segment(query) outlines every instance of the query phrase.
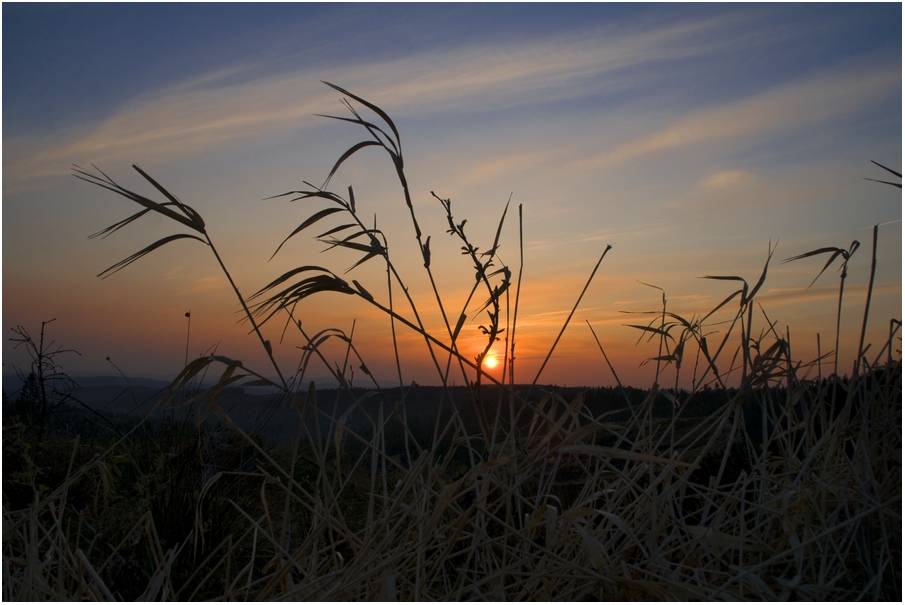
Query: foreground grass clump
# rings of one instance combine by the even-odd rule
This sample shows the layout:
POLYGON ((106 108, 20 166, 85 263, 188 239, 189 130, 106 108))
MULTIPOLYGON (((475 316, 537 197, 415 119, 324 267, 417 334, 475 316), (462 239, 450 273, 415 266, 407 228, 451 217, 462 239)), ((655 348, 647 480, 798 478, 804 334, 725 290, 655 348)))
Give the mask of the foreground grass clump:
MULTIPOLYGON (((456 308, 436 296, 447 334, 429 334, 379 231, 360 220, 351 187, 346 198, 325 189, 338 167, 366 146, 389 153, 431 284, 430 239, 422 234, 410 199, 398 130, 383 110, 339 88, 352 117, 339 119, 364 127, 371 136, 341 155, 324 185, 287 195, 325 203, 290 233, 290 238, 331 215, 345 220, 317 236, 325 243, 361 253, 357 266, 379 262, 389 275, 385 294, 312 264, 285 273, 247 299, 220 263, 273 367, 274 380, 225 356, 203 357, 189 363, 160 401, 161 408, 196 405, 204 423, 156 423, 147 418, 107 438, 65 439, 65 431, 49 432, 60 444, 43 448, 11 475, 4 471, 3 597, 12 600, 107 598, 135 599, 438 600, 716 599, 901 600, 901 358, 894 358, 897 321, 872 361, 862 340, 851 378, 807 376, 813 366, 794 359, 787 336, 755 327, 754 302, 768 266, 752 288, 739 276, 710 276, 740 285, 717 308, 691 321, 660 308, 641 330, 658 340, 657 379, 678 381, 683 362, 696 355, 690 392, 652 386, 642 397, 619 386, 624 405, 601 410, 586 393, 564 395, 536 385, 515 385, 512 372, 521 270, 513 271, 496 256, 503 219, 494 242, 483 252, 469 240, 449 201, 436 196, 477 275, 470 297, 456 308), (401 369, 398 389, 352 389, 343 370, 352 362, 370 375, 351 337, 336 328, 308 335, 295 313, 297 302, 323 292, 341 292, 382 310, 396 329, 412 329, 423 338, 441 385, 432 426, 409 422, 401 369), (217 403, 225 387, 245 384, 277 386, 297 419, 296 436, 286 447, 272 447, 243 431, 217 403), (308 342, 294 375, 284 374, 261 327, 273 318, 308 342), (318 361, 331 371, 355 403, 342 411, 305 383, 305 371, 318 361), (486 348, 472 361, 455 344, 476 305, 485 314, 486 348), (483 358, 498 339, 505 340, 504 382, 482 371, 483 358), (223 368, 216 386, 186 395, 191 380, 213 368, 223 368), (346 344, 341 364, 326 358, 321 345, 332 338, 346 344), (48 466, 68 469, 50 485, 39 488, 34 478, 48 466), (36 484, 31 497, 8 498, 11 480, 36 484), (460 373, 470 399, 464 407, 457 401, 450 373, 460 373), (715 336, 705 321, 728 313, 723 332, 715 336), (372 111, 377 120, 364 119, 356 106, 372 111)), ((198 239, 220 258, 200 215, 139 170, 168 201, 159 203, 120 186, 105 175, 78 170, 77 175, 143 205, 143 210, 101 233, 111 232, 153 211, 192 231, 162 239, 104 272, 114 272, 166 243, 182 238, 198 239)), ((15 443, 28 428, 25 420, 4 423, 4 448, 15 443)), ((857 246, 839 252, 846 262, 857 246)))

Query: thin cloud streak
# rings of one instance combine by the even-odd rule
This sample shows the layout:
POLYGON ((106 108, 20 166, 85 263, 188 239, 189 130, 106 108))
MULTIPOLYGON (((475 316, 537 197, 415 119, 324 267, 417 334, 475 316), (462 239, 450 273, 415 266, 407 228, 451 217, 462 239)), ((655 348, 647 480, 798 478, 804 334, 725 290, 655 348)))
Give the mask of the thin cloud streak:
MULTIPOLYGON (((761 302, 767 302, 778 305, 809 304, 829 300, 838 300, 839 292, 839 285, 822 285, 809 288, 772 288, 758 295, 757 300, 761 302)), ((843 303, 846 306, 864 304, 867 288, 867 284, 846 284, 843 303)), ((874 298, 886 295, 902 294, 900 284, 886 283, 874 284, 872 292, 874 298)))
MULTIPOLYGON (((353 90, 368 90, 369 99, 400 112, 467 112, 491 107, 498 109, 525 103, 546 103, 636 84, 621 81, 627 68, 649 63, 711 53, 736 42, 726 35, 716 36, 728 20, 713 19, 702 23, 678 25, 634 34, 615 35, 610 32, 593 32, 582 37, 516 44, 473 47, 361 66, 331 69, 330 79, 353 90)), ((59 144, 18 139, 5 140, 5 194, 24 189, 39 178, 68 173, 72 162, 104 162, 127 155, 175 160, 204 153, 230 143, 258 139, 311 124, 336 95, 317 82, 324 76, 319 68, 311 67, 233 84, 224 83, 255 72, 253 64, 226 68, 171 88, 155 98, 134 101, 109 120, 59 144)), ((663 145, 656 140, 677 138, 668 132, 642 146, 663 145)), ((532 163, 543 161, 543 157, 533 157, 532 163)))
POLYGON ((700 111, 690 116, 682 118, 665 128, 621 145, 612 150, 578 164, 585 169, 625 163, 650 154, 709 143, 736 141, 743 138, 783 135, 827 122, 845 114, 856 111, 879 98, 892 95, 901 89, 901 72, 891 68, 882 68, 866 73, 860 70, 842 74, 822 75, 807 81, 785 85, 742 101, 700 111))

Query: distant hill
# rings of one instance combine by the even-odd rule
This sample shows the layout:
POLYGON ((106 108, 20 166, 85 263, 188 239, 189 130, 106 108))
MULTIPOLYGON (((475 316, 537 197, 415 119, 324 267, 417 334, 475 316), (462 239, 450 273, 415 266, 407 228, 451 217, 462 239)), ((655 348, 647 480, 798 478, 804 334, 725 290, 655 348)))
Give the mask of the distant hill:
MULTIPOLYGON (((120 386, 125 388, 129 386, 162 389, 168 386, 176 376, 167 378, 155 377, 125 377, 118 375, 69 375, 81 387, 109 387, 120 386)), ((7 373, 2 375, 2 388, 9 396, 18 391, 22 386, 22 381, 17 374, 7 373)), ((316 388, 334 388, 340 385, 333 377, 313 377, 305 382, 305 384, 313 380, 316 388)), ((207 377, 201 384, 205 387, 210 386, 216 383, 216 378, 207 377)), ((392 387, 393 385, 386 381, 379 381, 381 386, 392 387)), ((252 392, 258 392, 257 388, 252 388, 252 392)), ((276 382, 277 378, 272 378, 276 382)))
MULTIPOLYGON (((477 427, 478 420, 469 389, 461 386, 449 387, 445 393, 443 387, 411 385, 404 388, 405 410, 397 405, 404 398, 400 387, 384 387, 377 393, 365 388, 339 389, 333 378, 315 378, 315 402, 321 413, 316 415, 309 407, 305 414, 310 426, 315 416, 320 417, 326 431, 328 417, 337 418, 355 404, 360 411, 350 413, 346 421, 348 426, 363 435, 369 433, 382 412, 385 421, 393 416, 394 411, 404 412, 410 427, 431 432, 439 414, 449 414, 450 404, 455 406, 467 421, 477 427)), ((208 414, 209 402, 203 398, 192 402, 192 396, 215 382, 207 379, 203 385, 191 385, 165 403, 161 398, 170 382, 154 378, 124 378, 120 376, 75 376, 78 387, 73 394, 78 402, 73 407, 88 407, 103 415, 184 419, 217 418, 208 414)), ((298 413, 274 387, 239 387, 224 388, 215 402, 244 430, 257 430, 270 438, 280 440, 293 436, 298 426, 298 413)), ((553 393, 570 403, 581 394, 581 408, 595 417, 606 412, 626 413, 626 401, 639 406, 648 396, 648 389, 567 387, 546 385, 534 387, 528 399, 537 402, 547 393, 553 393)), ((480 398, 482 408, 496 414, 498 404, 502 404, 501 413, 508 421, 508 396, 493 385, 482 387, 480 398)), ((685 410, 687 416, 702 415, 725 401, 725 394, 703 392, 696 395, 696 404, 685 410)), ((4 375, 3 389, 7 403, 11 403, 21 386, 21 380, 16 375, 4 375)), ((672 407, 660 396, 655 407, 655 415, 668 416, 672 407)), ((521 397, 528 393, 530 386, 521 385, 514 388, 521 397)))

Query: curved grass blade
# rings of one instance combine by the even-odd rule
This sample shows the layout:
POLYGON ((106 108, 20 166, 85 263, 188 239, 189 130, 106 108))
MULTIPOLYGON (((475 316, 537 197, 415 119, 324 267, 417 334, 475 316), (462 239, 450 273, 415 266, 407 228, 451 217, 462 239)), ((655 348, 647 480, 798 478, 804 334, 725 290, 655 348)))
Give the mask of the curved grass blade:
POLYGON ((352 280, 353 285, 355 286, 361 296, 366 300, 370 302, 374 301, 373 295, 368 291, 356 280, 352 280))
POLYGON ((282 241, 270 258, 272 260, 286 242, 292 237, 313 224, 326 217, 337 212, 341 212, 344 208, 328 208, 318 211, 307 219, 282 241))
POLYGON ((866 180, 876 182, 893 186, 901 189, 902 188, 902 184, 893 182, 875 179, 865 177, 864 180, 866 180))
POLYGON ((706 275, 701 277, 702 279, 723 280, 736 281, 740 281, 745 284, 745 288, 747 291, 747 284, 746 280, 738 276, 714 276, 706 275))
POLYGON ((203 223, 200 229, 199 224, 189 218, 171 210, 164 205, 153 201, 141 195, 131 191, 119 185, 96 166, 92 165, 103 177, 102 178, 88 172, 75 164, 74 169, 77 178, 109 190, 176 221, 198 232, 203 234, 203 223))
POLYGON ((841 253, 845 252, 843 249, 835 247, 824 247, 805 253, 784 259, 782 264, 829 252, 833 252, 834 254, 831 260, 833 259, 841 253))
POLYGON ((511 199, 511 194, 509 200, 508 200, 501 217, 496 233, 493 245, 491 249, 486 252, 482 253, 482 256, 490 255, 492 258, 496 253, 497 248, 498 250, 498 245, 501 232, 511 199))
POLYGON ((364 120, 353 111, 357 117, 353 119, 353 118, 344 117, 325 114, 313 114, 317 117, 320 117, 342 121, 360 125, 368 129, 369 130, 378 132, 384 136, 389 144, 393 147, 393 151, 398 154, 398 148, 393 140, 383 129, 372 123, 364 120))
POLYGON ((669 330, 672 326, 664 330, 647 326, 634 325, 630 324, 624 324, 625 327, 630 327, 655 334, 667 337, 674 341, 676 340, 669 334, 669 330))
POLYGON ((267 314, 265 322, 271 318, 275 313, 284 308, 291 308, 301 300, 314 293, 321 291, 332 291, 349 294, 355 293, 346 282, 337 277, 324 268, 316 266, 304 266, 288 271, 251 296, 248 300, 253 300, 258 297, 284 283, 297 274, 310 271, 323 271, 328 275, 320 275, 304 279, 288 287, 258 303, 252 313, 259 316, 267 314))
POLYGON ((351 224, 346 224, 338 226, 316 236, 319 240, 329 235, 343 231, 350 228, 359 226, 353 223, 349 223, 351 224))
POLYGON ((662 355, 644 359, 639 365, 640 368, 652 361, 661 361, 672 362, 676 360, 676 356, 672 354, 668 355, 662 355))
POLYGON ((197 225, 197 230, 203 233, 205 226, 204 222, 199 214, 190 207, 184 204, 175 196, 169 192, 154 179, 146 173, 137 165, 133 164, 133 168, 138 172, 166 197, 174 204, 181 209, 185 215, 197 225))
POLYGON ((792 257, 784 260, 783 263, 794 261, 829 252, 832 252, 832 254, 824 266, 808 287, 809 289, 837 257, 841 255, 846 262, 853 252, 859 247, 860 243, 856 240, 852 244, 851 250, 847 251, 843 249, 835 247, 826 247, 818 249, 792 257))
POLYGON ((360 265, 377 256, 381 255, 380 251, 373 250, 367 254, 354 264, 343 273, 348 273, 360 265))
POLYGON ((737 290, 730 295, 725 299, 706 315, 702 318, 702 322, 709 318, 711 316, 737 296, 743 293, 743 290, 737 290))
POLYGON ((713 276, 707 275, 702 277, 703 279, 707 279, 729 281, 741 281, 743 285, 741 291, 742 296, 740 304, 743 308, 748 298, 748 284, 746 280, 738 276, 713 276))
POLYGON ((267 313, 266 317, 259 323, 262 325, 281 309, 290 307, 302 300, 314 294, 321 292, 334 292, 346 294, 359 294, 343 280, 331 274, 329 275, 318 275, 306 278, 279 292, 258 304, 253 313, 258 316, 267 313))
POLYGON ((148 213, 150 209, 145 209, 102 230, 88 236, 88 239, 93 239, 99 237, 104 238, 148 213))
POLYGON ((345 95, 357 101, 372 110, 385 121, 392 131, 399 146, 397 149, 401 150, 401 140, 397 129, 391 118, 379 107, 361 98, 338 86, 326 81, 321 81, 325 84, 345 95))
MULTIPOLYGON (((206 416, 210 411, 219 395, 221 394, 224 388, 241 380, 249 376, 249 374, 243 374, 233 375, 237 367, 243 367, 240 361, 236 363, 229 363, 218 381, 210 387, 201 391, 192 397, 184 401, 182 405, 187 405, 202 400, 207 399, 210 403, 206 416)), ((216 361, 221 361, 218 359, 212 359, 216 361)))
POLYGON ((372 236, 371 242, 367 244, 351 241, 355 238, 370 232, 370 230, 359 232, 341 240, 335 239, 325 240, 325 243, 329 244, 328 250, 337 247, 347 248, 363 252, 369 253, 373 252, 377 254, 382 254, 386 251, 381 244, 372 236))
POLYGON ((303 272, 312 271, 320 271, 332 275, 331 271, 319 266, 307 266, 298 267, 286 272, 282 275, 271 282, 252 295, 248 300, 253 300, 261 295, 265 292, 272 289, 288 280, 295 275, 303 272))
POLYGON ((748 304, 753 298, 764 282, 767 274, 768 266, 776 247, 774 246, 770 251, 761 275, 758 281, 742 302, 742 306, 748 304))
POLYGON ((355 153, 363 148, 371 146, 379 146, 383 147, 382 143, 374 141, 363 141, 354 145, 345 152, 342 155, 337 161, 329 173, 322 187, 323 188, 327 187, 330 181, 343 162, 345 161, 355 153))
POLYGON ((676 320, 688 330, 693 332, 694 328, 692 324, 694 323, 694 316, 691 322, 676 314, 671 312, 667 312, 666 315, 676 320))
POLYGON ((161 239, 121 261, 113 265, 99 274, 98 277, 106 278, 153 251, 158 248, 170 242, 180 239, 190 238, 201 242, 207 246, 207 242, 196 236, 188 234, 175 234, 161 239))
POLYGON ((390 154, 399 168, 402 169, 402 158, 400 149, 393 140, 382 130, 378 129, 392 148, 392 151, 381 139, 372 127, 370 123, 366 122, 347 99, 343 99, 343 102, 348 109, 372 135, 375 140, 379 141, 390 154))
POLYGON ((161 395, 160 400, 163 407, 168 407, 172 402, 176 393, 183 390, 190 381, 203 372, 213 360, 211 356, 205 356, 196 359, 188 363, 172 382, 166 387, 161 395))
POLYGON ((322 190, 307 182, 304 183, 313 188, 313 191, 295 190, 276 195, 263 198, 265 200, 269 200, 292 195, 299 196, 290 200, 292 202, 314 197, 319 198, 327 199, 336 203, 344 208, 348 208, 348 203, 338 195, 330 191, 322 190))
MULTIPOLYGON (((901 173, 882 165, 875 161, 871 160, 872 163, 881 168, 887 171, 900 178, 902 178, 902 174, 901 173)), ((897 185, 901 188, 901 184, 897 185)))
MULTIPOLYGON (((395 142, 381 129, 375 125, 363 119, 348 99, 344 98, 340 101, 353 115, 355 119, 350 119, 344 120, 354 123, 362 125, 372 136, 393 158, 395 163, 401 167, 402 159, 395 142)), ((323 117, 334 119, 341 119, 336 116, 323 115, 323 117)))

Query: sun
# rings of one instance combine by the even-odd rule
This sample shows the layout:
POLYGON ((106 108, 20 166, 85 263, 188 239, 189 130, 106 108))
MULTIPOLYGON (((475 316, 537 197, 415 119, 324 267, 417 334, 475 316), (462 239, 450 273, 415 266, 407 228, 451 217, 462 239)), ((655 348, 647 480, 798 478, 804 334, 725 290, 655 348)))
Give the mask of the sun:
POLYGON ((499 363, 496 357, 489 356, 484 359, 483 365, 488 369, 492 369, 496 367, 499 363))

